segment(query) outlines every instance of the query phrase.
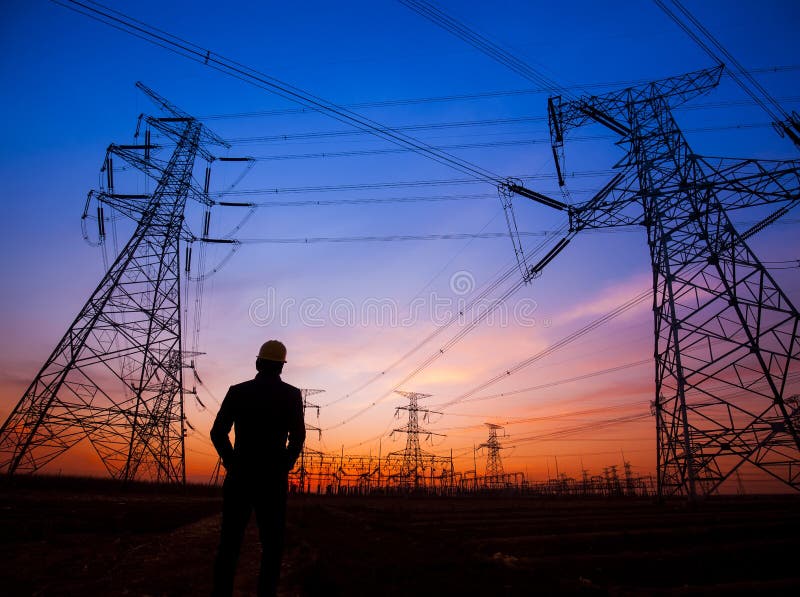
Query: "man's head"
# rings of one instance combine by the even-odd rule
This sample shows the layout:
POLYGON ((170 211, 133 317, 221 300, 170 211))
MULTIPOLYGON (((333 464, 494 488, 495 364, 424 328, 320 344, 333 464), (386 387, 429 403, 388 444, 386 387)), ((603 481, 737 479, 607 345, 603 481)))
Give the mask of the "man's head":
POLYGON ((287 352, 284 344, 277 340, 269 340, 262 345, 257 356, 256 367, 259 372, 278 374, 282 372, 283 366, 286 361, 286 356, 287 352))

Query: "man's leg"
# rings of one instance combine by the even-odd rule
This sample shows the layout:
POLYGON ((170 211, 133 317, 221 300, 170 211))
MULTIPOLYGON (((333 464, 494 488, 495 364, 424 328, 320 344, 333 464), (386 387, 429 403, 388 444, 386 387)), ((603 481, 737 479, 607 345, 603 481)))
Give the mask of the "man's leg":
POLYGON ((244 483, 240 480, 229 477, 225 480, 224 488, 222 526, 219 546, 214 567, 214 578, 213 597, 229 597, 232 593, 235 573, 243 537, 251 511, 251 504, 244 483))
POLYGON ((270 479, 260 490, 254 505, 259 529, 259 535, 262 549, 261 566, 258 584, 258 597, 264 597, 276 595, 280 575, 286 520, 287 484, 285 479, 270 479))

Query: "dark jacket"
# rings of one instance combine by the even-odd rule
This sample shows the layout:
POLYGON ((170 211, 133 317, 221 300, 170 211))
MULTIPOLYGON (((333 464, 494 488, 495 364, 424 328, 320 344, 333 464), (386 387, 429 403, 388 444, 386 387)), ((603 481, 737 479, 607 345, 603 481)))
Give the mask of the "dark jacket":
POLYGON ((221 406, 211 430, 211 439, 226 469, 249 474, 284 474, 291 470, 300 454, 305 437, 302 394, 299 389, 282 381, 279 375, 272 375, 259 372, 253 380, 231 386, 221 406), (233 426, 235 430, 235 446, 232 446, 228 434, 233 426))

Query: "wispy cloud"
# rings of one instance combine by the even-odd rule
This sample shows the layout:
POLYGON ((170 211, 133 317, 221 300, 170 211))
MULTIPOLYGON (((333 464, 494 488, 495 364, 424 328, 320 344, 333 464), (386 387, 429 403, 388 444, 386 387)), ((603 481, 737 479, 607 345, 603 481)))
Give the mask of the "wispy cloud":
MULTIPOLYGON (((553 318, 558 320, 559 325, 606 313, 616 308, 652 286, 652 279, 645 275, 636 275, 610 287, 602 290, 585 301, 571 307, 562 312, 554 314, 553 318)), ((650 309, 650 302, 645 300, 622 316, 628 318, 641 313, 650 309)))

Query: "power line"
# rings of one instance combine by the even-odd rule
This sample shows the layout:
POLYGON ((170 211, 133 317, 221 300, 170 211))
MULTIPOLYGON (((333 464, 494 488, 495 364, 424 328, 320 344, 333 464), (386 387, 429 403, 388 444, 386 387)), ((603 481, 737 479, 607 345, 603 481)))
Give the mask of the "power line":
MULTIPOLYGON (((512 436, 510 448, 523 444, 544 441, 555 441, 588 431, 595 431, 621 425, 639 422, 651 418, 651 414, 639 412, 634 414, 595 420, 589 423, 565 427, 538 434, 531 434, 516 436, 512 436)), ((461 456, 470 453, 473 449, 472 445, 454 449, 454 455, 461 456)), ((602 438, 594 438, 590 441, 602 441, 602 438)))
MULTIPOLYGON (((442 326, 431 334, 424 340, 391 364, 389 366, 360 385, 355 389, 330 403, 331 404, 344 400, 361 391, 384 376, 386 372, 393 369, 431 339, 443 331, 442 326)), ((464 244, 461 249, 455 253, 441 269, 421 288, 409 302, 408 306, 428 288, 440 275, 446 271, 459 254, 471 244, 472 240, 464 244)), ((490 217, 478 232, 483 232, 497 217, 500 213, 497 213, 490 217)), ((485 293, 490 291, 482 290, 479 295, 485 297, 485 293)), ((475 304, 474 300, 469 306, 465 306, 465 309, 470 308, 475 304)), ((453 319, 444 325, 448 326, 453 323, 453 319)))
MULTIPOLYGON (((382 149, 358 149, 339 151, 320 151, 295 154, 280 154, 264 156, 251 156, 252 161, 278 161, 312 159, 321 159, 370 156, 375 155, 395 155, 410 152, 408 148, 384 148, 382 149)), ((550 143, 550 139, 543 137, 532 138, 528 138, 441 145, 436 147, 443 150, 468 149, 479 149, 503 147, 516 147, 550 143)), ((770 123, 739 123, 731 125, 718 125, 683 129, 688 133, 707 133, 731 130, 739 130, 765 128, 771 127, 770 123)), ((613 139, 614 135, 606 134, 572 136, 570 141, 581 142, 613 139)), ((262 138, 250 137, 248 142, 259 143, 273 141, 274 137, 266 137, 262 138)), ((302 137, 313 133, 303 133, 302 137)), ((349 135, 349 132, 343 132, 342 135, 349 135)), ((320 133, 321 136, 329 136, 324 133, 320 133)))
MULTIPOLYGON (((441 405, 440 408, 446 408, 467 398, 479 391, 553 353, 593 330, 603 325, 627 311, 651 296, 652 290, 648 289, 616 308, 529 358, 509 369, 504 373, 441 405)), ((509 289, 490 307, 485 312, 474 319, 457 334, 441 346, 438 352, 434 353, 421 363, 389 392, 355 413, 344 419, 339 423, 328 428, 333 429, 344 425, 354 420, 378 404, 393 392, 397 387, 401 387, 429 366, 457 343, 501 304, 524 284, 524 280, 520 280, 509 289)), ((427 343, 431 338, 441 332, 442 327, 422 342, 427 343)), ((407 355, 417 350, 415 346, 407 355)), ((509 270, 514 273, 513 266, 509 270)), ((447 325, 452 324, 452 319, 447 325)))
MULTIPOLYGON (((506 97, 548 94, 551 90, 543 88, 527 89, 501 90, 466 94, 459 94, 413 98, 407 98, 367 101, 342 105, 349 109, 360 109, 464 101, 468 101, 506 97)), ((200 120, 216 120, 254 118, 298 114, 307 114, 313 111, 302 108, 282 108, 277 109, 243 112, 221 113, 202 116, 200 120)), ((584 84, 577 86, 565 86, 566 89, 574 89, 611 88, 628 87, 648 83, 649 80, 636 79, 619 81, 584 84)), ((789 72, 800 70, 800 64, 756 68, 746 71, 753 74, 767 74, 789 72)), ((752 100, 738 100, 727 102, 718 102, 727 106, 749 105, 757 103, 752 100)), ((719 106, 713 104, 696 104, 707 108, 719 106)), ((694 106, 684 106, 679 109, 695 109, 694 106)))
MULTIPOLYGON (((349 183, 334 185, 313 185, 293 187, 282 187, 234 190, 212 193, 214 198, 237 196, 281 194, 313 193, 389 189, 444 186, 476 184, 482 182, 471 178, 456 178, 454 179, 433 179, 363 183, 349 183)), ((576 178, 597 177, 607 175, 616 171, 603 169, 603 170, 586 171, 571 173, 571 177, 576 178)), ((552 174, 542 174, 532 175, 517 175, 518 179, 527 181, 534 180, 555 180, 556 176, 552 174)), ((231 205, 223 201, 215 201, 220 205, 231 205)), ((234 205, 240 207, 244 205, 234 205)))
POLYGON ((716 62, 720 65, 724 65, 726 61, 733 68, 727 72, 741 89, 751 97, 771 118, 776 130, 781 136, 788 135, 795 145, 800 147, 800 123, 795 114, 790 115, 779 103, 742 65, 696 17, 678 0, 672 0, 673 6, 682 14, 683 18, 668 7, 663 0, 653 0, 671 20, 672 20, 702 49, 716 62))
MULTIPOLYGON (((456 415, 453 413, 447 413, 447 416, 465 416, 483 419, 490 418, 496 420, 505 427, 516 425, 554 421, 565 419, 577 418, 604 413, 609 413, 610 411, 623 410, 649 405, 650 401, 646 400, 610 405, 605 405, 588 409, 560 412, 556 414, 530 417, 513 417, 506 419, 501 419, 494 413, 489 414, 461 415, 456 415)), ((476 424, 476 425, 436 428, 437 431, 458 431, 475 430, 483 428, 484 424, 476 424)))
MULTIPOLYGON (((492 126, 546 121, 546 117, 532 116, 521 116, 510 118, 500 118, 447 122, 404 125, 393 127, 394 131, 421 131, 456 128, 492 126)), ((339 130, 341 131, 315 131, 287 134, 278 134, 266 136, 237 137, 229 139, 229 142, 236 144, 270 141, 288 141, 293 140, 356 136, 370 133, 365 131, 339 130)))
MULTIPOLYGON (((380 236, 376 235, 329 237, 270 238, 248 239, 231 239, 230 243, 245 244, 303 244, 336 243, 381 242, 414 241, 461 240, 480 239, 487 239, 508 238, 508 232, 480 232, 474 233, 425 234, 413 235, 388 235, 380 236)), ((519 232, 520 236, 529 237, 550 237, 557 233, 553 231, 541 231, 539 232, 519 232)), ((200 239, 210 241, 213 239, 200 239)))
POLYGON ((399 2, 435 24, 456 36, 501 64, 507 67, 519 75, 544 89, 570 97, 572 92, 549 77, 526 63, 481 34, 471 29, 433 4, 422 0, 398 0, 399 2))
MULTIPOLYGON (((235 238, 230 234, 221 238, 195 237, 191 240, 201 242, 201 248, 206 244, 223 244, 232 246, 232 250, 209 271, 190 278, 199 281, 204 280, 222 269, 241 246, 249 244, 299 244, 384 242, 397 242, 467 240, 505 238, 508 233, 479 231, 478 233, 460 233, 376 235, 329 237, 315 237, 311 236, 291 237, 235 238)), ((287 206, 300 207, 326 205, 347 205, 374 201, 378 203, 397 201, 403 201, 402 197, 384 200, 378 199, 327 201, 314 201, 259 203, 244 203, 235 205, 251 207, 268 206, 272 207, 287 206)), ((586 235, 631 234, 640 232, 634 227, 588 229, 582 232, 586 235)), ((558 230, 544 230, 542 231, 525 231, 518 233, 522 237, 550 237, 559 235, 558 230)), ((776 262, 772 269, 788 269, 797 267, 794 260, 776 262)), ((785 219, 776 225, 788 225, 798 223, 797 219, 785 219)), ((448 197, 443 195, 435 200, 459 199, 459 196, 448 197)), ((748 222, 739 222, 738 226, 748 226, 748 222)))
MULTIPOLYGON (((507 238, 508 232, 478 232, 476 233, 450 233, 375 235, 328 237, 316 237, 312 236, 298 237, 228 238, 196 237, 195 241, 211 244, 230 244, 234 245, 251 244, 302 244, 335 243, 382 242, 413 241, 465 240, 507 238)), ((630 234, 640 232, 636 227, 630 227, 590 229, 583 231, 583 235, 595 235, 599 234, 608 235, 630 234)), ((791 259, 778 261, 766 261, 762 262, 771 269, 792 269, 800 267, 800 260, 791 259)), ((524 237, 552 237, 558 234, 558 230, 542 230, 540 231, 523 231, 518 234, 524 237)), ((774 224, 779 226, 797 224, 800 220, 796 219, 788 219, 774 224)), ((747 226, 749 222, 739 222, 738 226, 747 226)))
MULTIPOLYGON (((384 242, 408 242, 454 240, 468 240, 508 238, 508 232, 479 232, 475 233, 406 234, 327 237, 276 237, 223 239, 203 238, 197 239, 203 242, 214 244, 306 244, 339 243, 384 242)), ((771 269, 792 269, 800 267, 800 260, 788 260, 776 262, 764 262, 771 269)), ((614 229, 599 229, 586 231, 585 234, 614 234, 639 232, 635 227, 614 229)), ((541 231, 519 231, 519 237, 553 237, 558 235, 557 230, 545 230, 541 231)), ((785 224, 796 223, 797 219, 785 224)))
POLYGON ((213 52, 207 49, 91 0, 80 1, 76 0, 51 0, 52 2, 172 52, 293 102, 307 107, 361 130, 370 132, 376 136, 392 143, 411 149, 417 153, 481 181, 499 185, 505 181, 502 177, 468 161, 434 148, 425 143, 373 120, 349 110, 257 70, 213 52))
MULTIPOLYGON (((462 310, 455 314, 444 324, 440 326, 386 369, 373 377, 360 387, 358 391, 380 379, 387 371, 392 369, 408 358, 423 346, 433 340, 455 323, 461 321, 467 312, 473 314, 473 319, 451 338, 440 346, 437 352, 431 354, 390 390, 363 408, 327 429, 332 429, 340 427, 351 422, 383 401, 395 391, 403 386, 431 365, 454 346, 473 329, 490 315, 511 296, 527 282, 522 277, 480 313, 473 312, 474 306, 478 305, 498 287, 518 272, 516 263, 501 271, 494 280, 485 286, 462 310)), ((528 253, 531 258, 545 249, 547 243, 547 238, 528 253)), ((334 404, 356 393, 354 391, 330 403, 334 404)), ((558 233, 564 233, 567 228, 566 224, 559 229, 558 233)))
POLYGON ((515 445, 540 441, 562 439, 566 437, 587 431, 595 431, 622 424, 634 423, 652 418, 652 414, 648 413, 638 413, 631 415, 616 417, 594 421, 590 423, 565 428, 541 434, 535 434, 514 438, 513 442, 515 445))
POLYGON ((639 304, 652 297, 652 290, 648 288, 610 311, 533 355, 509 368, 502 373, 494 377, 451 400, 442 404, 438 407, 444 409, 463 401, 480 391, 504 379, 546 357, 583 336, 623 314, 639 304))
POLYGON ((471 402, 489 400, 506 397, 518 394, 531 392, 541 390, 588 379, 637 367, 648 364, 652 364, 652 358, 648 358, 619 365, 568 378, 561 379, 546 383, 489 395, 479 396, 462 400, 461 402, 471 402))
MULTIPOLYGON (((674 5, 695 27, 705 39, 691 28, 679 15, 674 12, 661 0, 653 0, 671 20, 672 20, 700 47, 719 65, 724 65, 725 62, 706 41, 716 48, 736 69, 744 70, 735 59, 692 14, 687 11, 678 0, 673 0, 674 5)), ((753 87, 748 86, 745 82, 738 78, 735 71, 729 71, 729 74, 746 93, 775 121, 780 121, 781 117, 766 105, 763 99, 753 92, 753 88, 758 89, 767 100, 771 100, 769 94, 751 77, 749 81, 753 87)), ((779 113, 783 110, 772 99, 773 106, 779 113)))
MULTIPOLYGON (((521 125, 547 122, 547 117, 525 115, 513 117, 410 124, 394 127, 398 131, 433 131, 438 130, 521 125)), ((306 131, 295 133, 282 133, 267 135, 253 135, 227 139, 230 143, 239 145, 307 140, 330 139, 339 139, 345 137, 357 137, 371 134, 365 131, 341 130, 324 130, 322 131, 306 131)), ((682 107, 682 111, 725 108, 735 106, 753 105, 750 100, 687 105, 682 107)), ((733 125, 720 125, 683 129, 687 132, 712 132, 738 127, 751 128, 771 125, 758 122, 733 125)), ((606 134, 600 135, 585 135, 569 138, 573 140, 603 140, 616 137, 606 134)), ((431 146, 437 149, 463 149, 463 145, 431 146)), ((787 96, 781 99, 792 102, 800 102, 800 96, 787 96)), ((549 138, 534 138, 531 142, 551 142, 549 138)), ((393 150, 385 149, 382 153, 389 153, 393 150)), ((403 147, 407 152, 412 149, 403 147)), ((504 143, 501 141, 494 141, 493 143, 504 143)), ((467 144, 466 149, 473 146, 467 144)))
MULTIPOLYGON (((217 205, 235 207, 298 207, 337 206, 371 204, 385 204, 456 201, 497 199, 497 193, 474 193, 467 194, 431 195, 400 197, 376 197, 341 199, 315 199, 291 201, 244 202, 242 203, 218 202, 217 205)), ((286 192, 288 191, 278 189, 273 191, 266 190, 263 194, 286 192)))

